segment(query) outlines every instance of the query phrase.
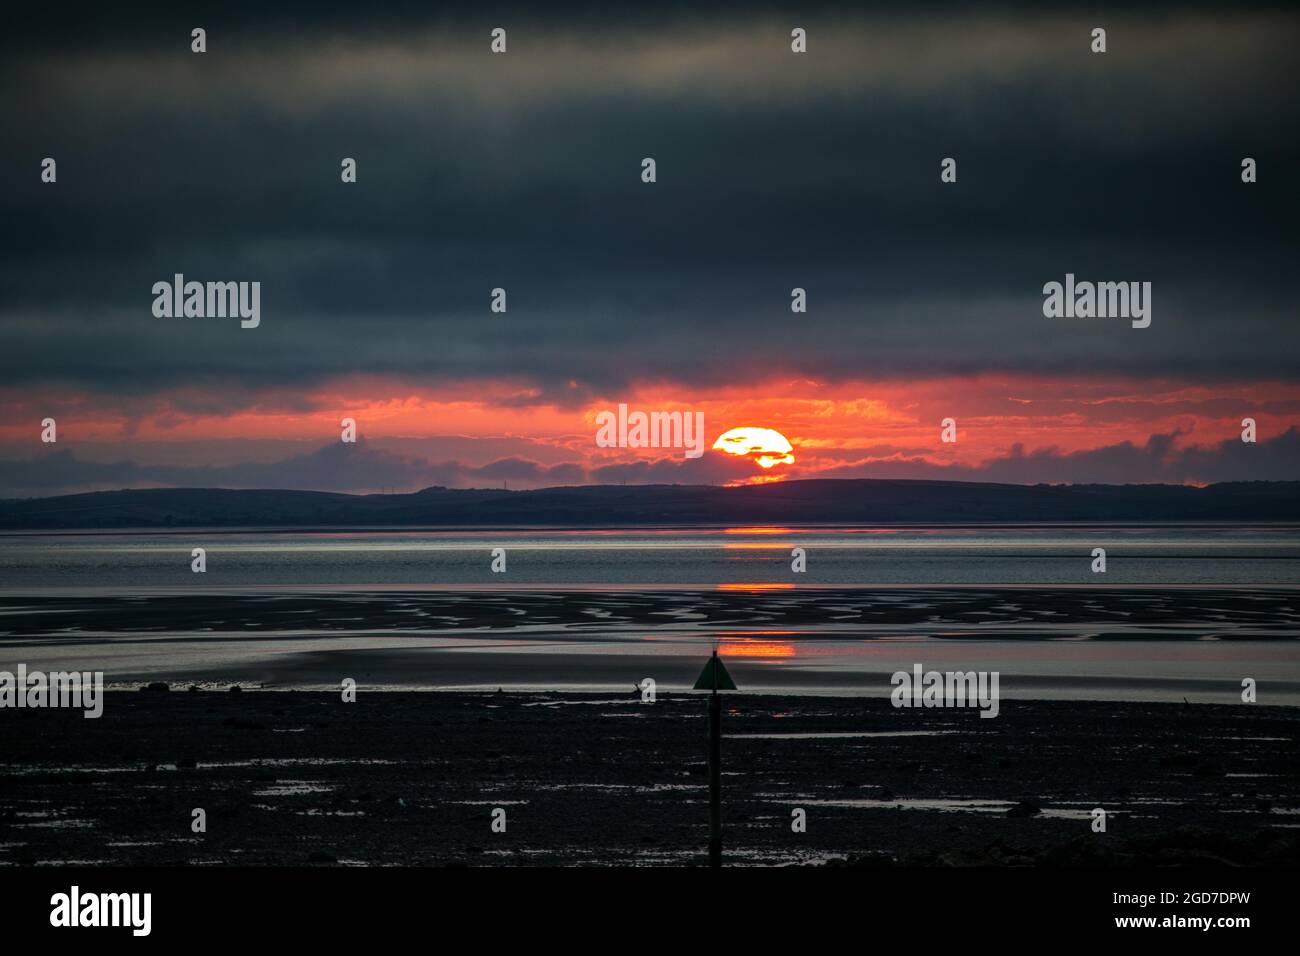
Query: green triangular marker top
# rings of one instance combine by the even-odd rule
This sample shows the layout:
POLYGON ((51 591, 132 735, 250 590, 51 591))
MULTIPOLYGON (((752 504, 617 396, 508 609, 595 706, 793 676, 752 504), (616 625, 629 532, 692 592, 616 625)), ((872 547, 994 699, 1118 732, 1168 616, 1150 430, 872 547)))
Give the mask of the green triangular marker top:
POLYGON ((738 689, 720 658, 715 653, 708 661, 692 689, 707 690, 734 690, 738 689))

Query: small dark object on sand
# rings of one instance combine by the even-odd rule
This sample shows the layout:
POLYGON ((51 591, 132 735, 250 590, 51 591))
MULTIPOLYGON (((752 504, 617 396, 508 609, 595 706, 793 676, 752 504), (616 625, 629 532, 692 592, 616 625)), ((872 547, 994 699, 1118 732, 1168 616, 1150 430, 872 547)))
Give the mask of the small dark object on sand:
POLYGON ((1014 806, 1007 811, 1007 816, 1014 818, 1025 818, 1039 814, 1041 812, 1041 808, 1037 802, 1028 798, 1023 798, 1014 806))
POLYGON ((242 687, 236 684, 237 685, 233 685, 229 688, 229 692, 242 692, 242 687))
POLYGON ((154 681, 156 682, 151 682, 141 688, 141 690, 150 691, 169 691, 170 687, 168 683, 160 681, 154 681))

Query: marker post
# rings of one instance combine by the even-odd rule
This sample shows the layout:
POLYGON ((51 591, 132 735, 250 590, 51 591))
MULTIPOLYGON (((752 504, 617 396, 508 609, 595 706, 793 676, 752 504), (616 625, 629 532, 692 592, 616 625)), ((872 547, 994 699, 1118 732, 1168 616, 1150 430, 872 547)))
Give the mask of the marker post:
POLYGON ((721 785, 721 699, 718 693, 719 689, 732 690, 738 689, 718 657, 716 647, 692 689, 710 689, 709 706, 709 736, 708 747, 710 827, 708 847, 710 867, 720 867, 722 862, 721 785))

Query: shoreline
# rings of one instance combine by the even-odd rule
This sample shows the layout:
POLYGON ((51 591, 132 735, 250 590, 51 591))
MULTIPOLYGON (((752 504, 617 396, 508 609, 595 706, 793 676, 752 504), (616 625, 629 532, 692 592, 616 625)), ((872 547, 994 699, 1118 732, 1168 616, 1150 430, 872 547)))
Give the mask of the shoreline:
POLYGON ((649 676, 665 691, 690 687, 710 649, 717 645, 743 690, 776 694, 888 696, 891 675, 919 664, 944 671, 997 671, 1006 699, 1231 702, 1239 699, 1245 677, 1257 682, 1260 703, 1300 706, 1300 603, 1295 588, 1160 590, 1116 587, 1084 590, 926 587, 919 589, 585 591, 401 592, 338 594, 315 592, 44 597, 0 597, 0 671, 24 663, 33 670, 102 671, 112 687, 152 682, 330 689, 347 676, 363 685, 406 689, 619 692, 649 676))
POLYGON ((1300 706, 1300 604, 1290 588, 1166 590, 1112 588, 1098 590, 947 588, 917 590, 604 591, 389 592, 370 594, 288 593, 0 597, 0 670, 102 671, 111 687, 160 681, 330 690, 347 676, 364 686, 406 689, 619 692, 650 676, 664 692, 691 686, 709 649, 717 645, 743 690, 775 694, 888 696, 891 675, 920 664, 943 671, 997 671, 1007 700, 1107 700, 1232 703, 1240 697, 1243 678, 1257 682, 1260 703, 1300 706))

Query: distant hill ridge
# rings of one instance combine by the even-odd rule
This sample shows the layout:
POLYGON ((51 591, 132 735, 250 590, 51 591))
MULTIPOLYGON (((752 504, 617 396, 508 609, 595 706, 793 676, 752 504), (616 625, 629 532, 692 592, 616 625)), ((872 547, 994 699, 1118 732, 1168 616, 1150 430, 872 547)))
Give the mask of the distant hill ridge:
POLYGON ((734 525, 832 523, 1073 522, 1078 521, 1159 522, 1233 521, 1300 522, 1300 482, 1231 482, 1201 488, 1176 485, 1025 485, 907 480, 817 479, 735 487, 658 485, 556 487, 529 491, 429 488, 414 493, 358 495, 310 491, 179 488, 108 491, 40 498, 0 500, 0 529, 144 528, 245 526, 260 527, 524 526, 734 525))

